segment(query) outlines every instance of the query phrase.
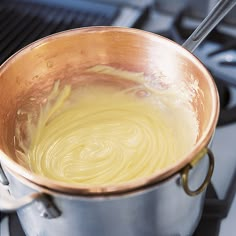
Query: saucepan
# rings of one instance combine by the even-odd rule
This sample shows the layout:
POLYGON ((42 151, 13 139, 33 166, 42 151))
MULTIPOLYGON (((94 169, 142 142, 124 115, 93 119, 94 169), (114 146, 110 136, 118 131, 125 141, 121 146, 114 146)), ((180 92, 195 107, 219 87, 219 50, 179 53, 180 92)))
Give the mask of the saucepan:
MULTIPOLYGON (((204 201, 206 189, 212 175, 214 164, 214 159, 210 147, 219 114, 219 100, 217 90, 213 79, 202 63, 190 52, 183 47, 161 36, 135 29, 116 27, 88 27, 59 33, 42 39, 29 45, 12 56, 0 68, 0 132, 0 156, 1 166, 0 170, 1 192, 0 211, 17 211, 21 223, 26 234, 31 236, 42 235, 48 235, 119 236, 123 235, 136 236, 153 236, 192 235, 200 219, 204 201), (141 72, 147 75, 158 74, 165 82, 176 84, 181 82, 193 93, 192 106, 196 114, 199 124, 199 134, 195 145, 186 156, 166 170, 141 180, 107 187, 80 187, 55 181, 35 174, 16 161, 14 142, 17 112, 20 107, 25 106, 35 107, 47 97, 55 82, 59 80, 63 83, 75 84, 79 83, 79 76, 84 69, 98 64, 115 67, 134 72, 141 72), (197 93, 192 87, 192 83, 197 84, 199 88, 197 93), (37 98, 32 101, 30 97, 37 98)), ((185 47, 191 51, 201 41, 202 37, 211 27, 199 34, 199 30, 186 43, 185 47)), ((211 18, 217 12, 218 19, 227 13, 219 14, 219 11, 213 11, 211 18)), ((222 8, 222 2, 216 9, 222 8)))

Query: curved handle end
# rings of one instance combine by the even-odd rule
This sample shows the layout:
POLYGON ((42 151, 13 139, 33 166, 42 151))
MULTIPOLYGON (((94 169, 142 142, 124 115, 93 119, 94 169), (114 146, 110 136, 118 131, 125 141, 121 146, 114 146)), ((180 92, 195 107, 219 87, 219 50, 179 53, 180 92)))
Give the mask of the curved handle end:
MULTIPOLYGON (((195 196, 199 194, 205 190, 210 182, 213 173, 214 167, 214 156, 211 150, 209 149, 204 149, 205 151, 203 152, 208 154, 209 162, 209 166, 207 174, 202 184, 195 190, 191 190, 189 187, 189 180, 188 182, 189 176, 189 172, 190 170, 193 166, 190 164, 186 166, 183 170, 181 175, 183 187, 185 192, 190 196, 195 196)), ((199 159, 198 160, 199 162, 199 159)))

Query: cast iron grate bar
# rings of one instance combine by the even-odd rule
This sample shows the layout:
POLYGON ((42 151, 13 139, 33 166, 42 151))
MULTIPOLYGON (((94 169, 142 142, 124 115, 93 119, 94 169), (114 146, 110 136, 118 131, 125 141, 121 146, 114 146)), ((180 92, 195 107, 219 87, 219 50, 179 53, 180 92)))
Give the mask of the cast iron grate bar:
POLYGON ((48 35, 56 32, 57 30, 57 25, 62 24, 63 20, 66 16, 66 14, 58 14, 58 12, 54 10, 55 11, 51 11, 51 10, 46 8, 46 9, 43 10, 45 15, 49 14, 48 15, 47 24, 42 24, 42 22, 40 19, 38 25, 30 31, 28 30, 26 31, 29 31, 27 37, 25 37, 21 44, 15 49, 18 50, 23 46, 23 47, 34 41, 39 38, 41 38, 48 35), (54 20, 56 17, 57 21, 55 24, 54 20))
POLYGON ((216 50, 215 50, 212 52, 207 55, 209 56, 213 56, 218 54, 229 50, 236 49, 236 44, 235 39, 227 43, 220 48, 216 50))
MULTIPOLYGON (((3 0, 0 3, 0 64, 3 62, 14 53, 23 47, 36 40, 51 34, 70 29, 88 26, 111 25, 116 18, 119 12, 118 6, 107 5, 107 7, 103 4, 100 8, 94 9, 90 6, 93 6, 84 1, 78 0, 78 6, 73 8, 73 7, 58 5, 51 5, 45 1, 42 3, 38 1, 24 0, 13 0, 9 1, 3 0)), ((98 3, 96 6, 100 6, 98 3)))
MULTIPOLYGON (((231 27, 227 28, 223 25, 220 26, 223 28, 217 28, 213 30, 195 52, 194 54, 200 59, 211 72, 214 77, 227 83, 236 86, 235 73, 236 59, 235 55, 236 51, 235 32, 235 28, 231 27)), ((191 20, 199 21, 195 18, 192 18, 189 20, 187 12, 183 9, 177 16, 174 21, 170 30, 169 37, 173 39, 181 45, 190 35, 194 29, 194 25, 191 20)), ((228 116, 226 120, 225 118, 223 124, 227 120, 231 123, 234 120, 228 116)), ((223 116, 220 115, 220 121, 223 116)), ((233 111, 231 114, 234 115, 233 111)))
MULTIPOLYGON (((39 21, 39 25, 38 23, 37 28, 31 28, 31 30, 28 29, 26 32, 28 32, 27 36, 23 38, 25 39, 14 49, 17 51, 21 48, 27 45, 32 42, 41 37, 43 37, 43 33, 48 27, 43 24, 39 21)), ((56 15, 53 13, 51 13, 47 11, 45 12, 49 13, 51 18, 48 23, 50 23, 49 24, 53 22, 53 17, 56 15)), ((50 32, 50 31, 45 35, 45 36, 51 33, 50 32)))
MULTIPOLYGON (((20 18, 14 11, 10 11, 6 10, 4 16, 5 19, 2 21, 0 21, 0 32, 1 30, 0 40, 6 39, 6 37, 10 37, 10 34, 15 30, 13 29, 17 29, 19 24, 24 23, 24 20, 27 20, 27 11, 22 11, 20 18)), ((8 39, 7 41, 9 41, 8 39)))
POLYGON ((5 27, 7 27, 9 23, 13 18, 14 20, 14 15, 12 14, 8 14, 10 13, 8 12, 13 10, 9 8, 7 11, 3 8, 0 8, 0 16, 1 28, 2 26, 5 30, 5 27))
POLYGON ((236 61, 222 61, 218 63, 221 65, 224 66, 229 66, 236 67, 236 61))
MULTIPOLYGON (((35 34, 35 28, 36 30, 39 26, 40 28, 41 23, 40 19, 35 16, 31 17, 27 14, 26 17, 22 18, 21 22, 20 23, 21 24, 19 28, 13 33, 10 34, 10 36, 12 36, 11 40, 8 41, 8 45, 4 47, 5 52, 7 56, 11 55, 15 50, 17 50, 22 47, 24 42, 27 38, 28 37, 35 34), (31 18, 31 20, 29 21, 25 21, 25 19, 27 16, 27 19, 31 18), (22 23, 23 19, 24 21, 24 23, 22 23)), ((39 7, 38 12, 41 10, 39 7)), ((1 60, 1 56, 0 58, 1 60)))

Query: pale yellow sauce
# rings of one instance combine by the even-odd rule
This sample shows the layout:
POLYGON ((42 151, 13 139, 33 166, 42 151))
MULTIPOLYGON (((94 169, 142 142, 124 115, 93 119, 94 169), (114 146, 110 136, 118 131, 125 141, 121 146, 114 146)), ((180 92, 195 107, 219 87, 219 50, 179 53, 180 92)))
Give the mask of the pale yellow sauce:
POLYGON ((132 89, 124 90, 118 90, 110 86, 100 85, 89 85, 72 92, 70 86, 66 86, 60 90, 57 83, 46 105, 42 108, 36 128, 31 125, 30 139, 31 143, 23 155, 31 171, 55 180, 71 183, 98 185, 116 184, 147 176, 169 167, 185 156, 195 144, 198 133, 198 124, 195 113, 187 105, 185 106, 176 101, 173 91, 153 92, 146 87, 138 86, 132 89))

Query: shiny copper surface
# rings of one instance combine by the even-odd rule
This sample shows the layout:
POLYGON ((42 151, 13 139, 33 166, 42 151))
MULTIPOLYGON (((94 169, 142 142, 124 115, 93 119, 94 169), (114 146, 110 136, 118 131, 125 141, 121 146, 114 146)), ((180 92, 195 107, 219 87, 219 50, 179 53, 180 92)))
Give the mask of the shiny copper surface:
POLYGON ((14 55, 1 66, 0 71, 0 134, 0 159, 2 164, 12 173, 38 185, 63 192, 78 194, 91 194, 124 192, 142 187, 148 184, 156 183, 178 172, 185 166, 192 161, 197 154, 205 147, 207 146, 214 132, 218 118, 219 108, 219 102, 217 90, 213 80, 211 76, 202 64, 192 54, 175 43, 163 37, 139 30, 115 27, 88 27, 64 32, 47 37, 32 44, 23 49, 14 55), (139 181, 133 181, 121 185, 91 188, 90 186, 80 186, 58 182, 42 177, 36 175, 32 173, 24 167, 15 162, 14 137, 17 110, 23 106, 28 106, 36 109, 50 91, 55 81, 60 79, 64 83, 70 83, 74 85, 81 83, 81 75, 84 69, 98 64, 109 65, 131 71, 138 72, 143 72, 148 75, 155 73, 166 76, 172 75, 173 83, 177 83, 182 80, 188 82, 193 77, 198 80, 199 85, 201 92, 193 100, 193 105, 198 117, 200 126, 200 132, 198 141, 189 154, 180 161, 166 170, 139 181), (30 97, 38 98, 34 101, 30 101, 30 97))

